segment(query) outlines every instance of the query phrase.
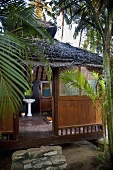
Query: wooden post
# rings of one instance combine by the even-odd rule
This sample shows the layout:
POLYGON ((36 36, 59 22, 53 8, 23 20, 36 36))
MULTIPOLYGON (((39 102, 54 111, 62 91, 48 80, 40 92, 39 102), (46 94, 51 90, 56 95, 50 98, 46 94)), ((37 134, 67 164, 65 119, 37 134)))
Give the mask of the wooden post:
POLYGON ((13 138, 14 140, 18 140, 19 138, 19 112, 17 110, 16 114, 13 114, 13 138))
POLYGON ((53 77, 52 90, 52 96, 53 94, 52 101, 52 106, 53 104, 52 108, 52 112, 53 126, 53 135, 58 135, 58 103, 59 89, 59 68, 54 68, 52 69, 53 73, 53 77))

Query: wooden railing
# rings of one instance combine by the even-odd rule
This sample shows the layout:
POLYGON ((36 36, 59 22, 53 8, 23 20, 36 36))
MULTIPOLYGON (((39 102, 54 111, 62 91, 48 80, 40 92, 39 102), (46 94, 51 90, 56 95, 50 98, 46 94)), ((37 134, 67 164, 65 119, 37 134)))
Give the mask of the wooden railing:
POLYGON ((63 127, 59 128, 59 133, 58 134, 59 136, 68 135, 72 135, 83 134, 87 133, 100 132, 101 131, 102 133, 102 124, 90 124, 86 125, 82 125, 71 127, 63 127))

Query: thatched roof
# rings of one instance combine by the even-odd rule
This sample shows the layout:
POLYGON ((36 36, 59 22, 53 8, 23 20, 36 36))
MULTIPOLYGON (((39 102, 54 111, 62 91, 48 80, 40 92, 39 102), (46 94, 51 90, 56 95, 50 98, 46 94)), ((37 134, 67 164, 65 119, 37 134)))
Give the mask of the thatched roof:
MULTIPOLYGON (((72 46, 68 43, 62 43, 57 40, 55 40, 53 44, 50 43, 46 41, 39 40, 35 45, 37 45, 44 53, 46 58, 48 58, 51 64, 51 66, 55 67, 62 66, 76 65, 85 66, 98 67, 102 67, 102 57, 97 54, 89 52, 90 51, 85 50, 75 47, 72 46)), ((41 65, 41 63, 36 60, 38 59, 34 57, 35 62, 34 63, 35 66, 41 65)))

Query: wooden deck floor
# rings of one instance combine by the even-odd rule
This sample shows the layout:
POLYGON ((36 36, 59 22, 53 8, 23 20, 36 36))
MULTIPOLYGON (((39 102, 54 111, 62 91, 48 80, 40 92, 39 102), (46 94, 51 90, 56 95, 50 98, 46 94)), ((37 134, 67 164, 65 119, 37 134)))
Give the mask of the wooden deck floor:
POLYGON ((45 115, 39 116, 41 115, 36 115, 38 116, 26 117, 20 117, 19 120, 19 139, 17 140, 0 141, 0 152, 4 151, 5 150, 14 150, 28 148, 40 146, 49 145, 56 145, 60 144, 67 143, 84 140, 91 140, 98 139, 102 137, 102 131, 101 129, 97 131, 97 129, 93 130, 91 127, 92 131, 91 132, 88 125, 87 130, 88 131, 84 131, 84 134, 81 130, 81 126, 79 129, 80 133, 78 133, 77 129, 79 128, 74 128, 74 134, 72 128, 69 129, 59 129, 61 132, 62 133, 56 136, 52 134, 52 123, 48 124, 47 122, 46 124, 45 118, 47 118, 47 115, 43 116, 45 115), (64 132, 67 132, 65 135, 64 136, 64 132), (70 134, 68 134, 68 130, 69 130, 70 134))
POLYGON ((29 117, 25 116, 27 117, 20 117, 19 120, 19 138, 23 139, 24 138, 46 138, 52 135, 52 123, 47 124, 49 123, 47 122, 46 121, 47 116, 34 115, 36 116, 29 117))

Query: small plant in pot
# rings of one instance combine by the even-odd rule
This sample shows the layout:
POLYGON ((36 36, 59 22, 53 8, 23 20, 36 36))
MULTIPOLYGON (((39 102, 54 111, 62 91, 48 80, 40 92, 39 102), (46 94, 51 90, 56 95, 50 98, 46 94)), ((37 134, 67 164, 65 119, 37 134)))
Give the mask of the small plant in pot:
POLYGON ((25 93, 25 99, 30 99, 32 95, 32 92, 29 90, 28 89, 25 93))
POLYGON ((32 95, 32 87, 30 87, 25 93, 24 91, 25 99, 30 99, 32 95))
POLYGON ((22 105, 21 112, 20 112, 22 117, 24 117, 26 114, 27 110, 27 106, 25 100, 26 99, 31 99, 32 93, 32 88, 31 87, 25 92, 24 93, 25 98, 23 100, 22 105))

